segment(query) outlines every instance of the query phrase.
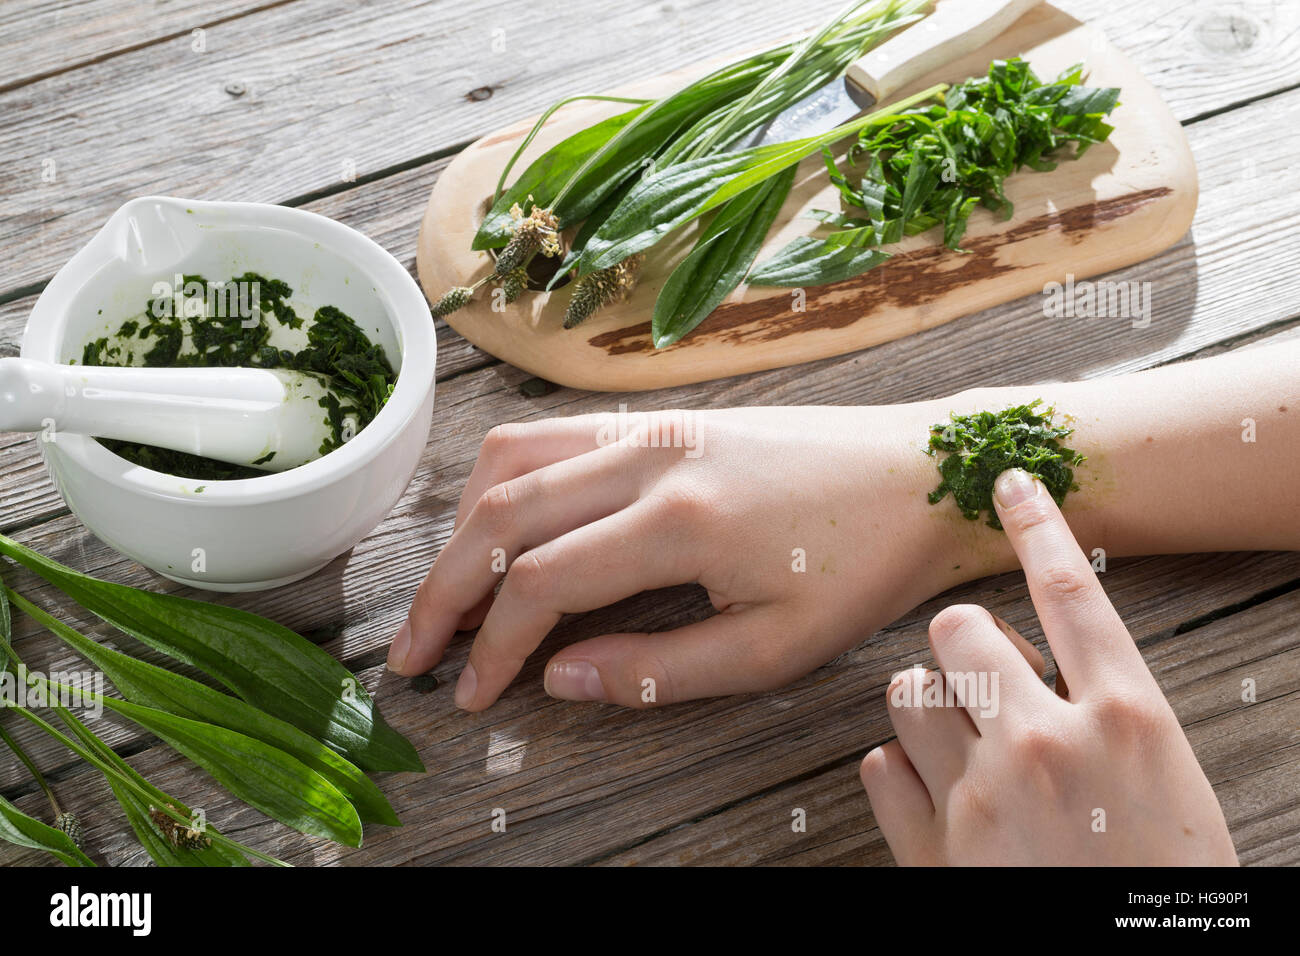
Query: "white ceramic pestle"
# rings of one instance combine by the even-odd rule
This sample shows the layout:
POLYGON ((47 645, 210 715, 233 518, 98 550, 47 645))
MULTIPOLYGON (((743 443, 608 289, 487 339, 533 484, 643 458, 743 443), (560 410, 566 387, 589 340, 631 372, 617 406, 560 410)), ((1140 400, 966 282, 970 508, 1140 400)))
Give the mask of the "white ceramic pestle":
POLYGON ((329 391, 319 378, 298 371, 219 367, 158 368, 57 365, 21 358, 4 358, 0 360, 0 431, 57 433, 62 432, 141 443, 270 471, 284 471, 320 457, 319 448, 331 433, 324 408, 317 403, 329 391))

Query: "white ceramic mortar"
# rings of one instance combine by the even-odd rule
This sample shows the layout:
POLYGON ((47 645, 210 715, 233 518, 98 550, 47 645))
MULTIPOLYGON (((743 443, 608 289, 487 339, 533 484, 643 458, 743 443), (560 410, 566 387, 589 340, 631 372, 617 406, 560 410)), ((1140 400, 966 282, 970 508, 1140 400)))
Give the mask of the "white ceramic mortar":
POLYGON ((86 340, 114 332, 123 320, 139 315, 155 284, 183 272, 222 281, 249 271, 287 282, 294 290, 294 304, 334 305, 350 315, 373 341, 383 346, 400 375, 389 401, 372 422, 342 447, 297 469, 244 480, 196 481, 145 469, 115 455, 89 437, 52 431, 52 438, 38 438, 50 476, 71 510, 101 539, 138 562, 178 582, 217 591, 257 590, 285 584, 309 575, 358 542, 380 522, 404 492, 427 441, 434 396, 436 338, 425 297, 405 268, 373 241, 342 224, 302 210, 267 204, 188 201, 161 196, 128 201, 46 287, 28 319, 21 355, 49 362, 79 361, 86 340))

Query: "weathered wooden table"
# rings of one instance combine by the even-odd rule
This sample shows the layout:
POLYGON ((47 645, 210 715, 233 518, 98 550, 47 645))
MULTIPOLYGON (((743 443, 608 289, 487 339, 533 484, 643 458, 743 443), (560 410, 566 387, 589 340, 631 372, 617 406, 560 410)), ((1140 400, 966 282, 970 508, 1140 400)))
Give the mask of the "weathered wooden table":
MULTIPOLYGON (((476 137, 571 93, 595 91, 776 38, 833 12, 842 0, 807 0, 793 25, 781 0, 578 0, 564 3, 307 0, 88 0, 75 4, 8 0, 0 10, 0 353, 13 354, 39 289, 123 200, 148 193, 301 205, 361 229, 410 265, 427 191, 451 156, 476 137)), ((891 735, 882 696, 891 673, 926 659, 925 623, 943 604, 980 601, 1042 644, 1020 574, 982 581, 928 603, 782 692, 636 712, 558 702, 543 694, 540 670, 549 650, 611 629, 666 629, 709 612, 707 600, 692 587, 652 594, 564 622, 494 708, 470 717, 453 708, 451 690, 469 644, 455 643, 430 690, 384 671, 385 649, 426 569, 449 534, 457 500, 483 435, 493 423, 617 408, 618 396, 545 389, 441 327, 435 425, 419 472, 393 513, 369 538, 308 581, 270 592, 223 600, 272 617, 318 640, 358 672, 393 724, 416 742, 430 773, 381 779, 406 828, 371 827, 357 852, 302 837, 238 805, 159 743, 116 725, 107 736, 139 770, 206 811, 227 833, 296 863, 886 863, 891 859, 856 779, 860 755, 891 735), (791 832, 792 809, 807 811, 807 833, 791 832), (507 832, 491 832, 493 808, 507 810, 507 832)), ((1172 362, 1300 331, 1300 5, 1290 0, 1061 0, 1062 7, 1102 27, 1153 79, 1188 130, 1203 188, 1194 228, 1175 248, 1114 277, 1152 282, 1154 319, 1143 331, 1099 321, 1046 320, 1036 296, 883 347, 811 365, 640 396, 633 407, 886 403, 936 396, 975 385, 1095 376, 1172 362), (1030 346, 1044 321, 1054 321, 1050 346, 1030 346)), ((1112 562, 1103 582, 1173 704, 1220 799, 1244 863, 1300 863, 1300 553, 1158 557, 1112 562), (1257 703, 1240 701, 1244 677, 1257 680, 1257 703)), ((86 531, 61 503, 28 436, 0 434, 0 530, 76 568, 117 581, 173 592, 179 588, 121 557, 86 531)), ((101 863, 147 862, 98 775, 12 722, 69 806, 81 814, 101 863)), ((0 759, 0 792, 30 812, 46 815, 43 799, 7 751, 0 759)), ((74 664, 62 648, 20 621, 18 650, 51 670, 74 664)), ((48 607, 57 596, 25 574, 11 578, 48 607)), ((5 843, 2 863, 41 862, 5 843)))

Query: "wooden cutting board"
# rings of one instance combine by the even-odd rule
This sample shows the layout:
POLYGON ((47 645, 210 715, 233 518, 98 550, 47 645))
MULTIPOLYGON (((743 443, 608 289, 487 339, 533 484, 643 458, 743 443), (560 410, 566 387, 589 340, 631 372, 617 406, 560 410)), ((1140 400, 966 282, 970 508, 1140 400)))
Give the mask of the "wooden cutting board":
MULTIPOLYGON (((1077 160, 1065 160, 1052 172, 1021 171, 1006 182, 1017 212, 1007 222, 978 207, 970 219, 964 255, 944 249, 937 230, 892 246, 893 259, 857 278, 802 291, 741 286, 681 343, 656 351, 649 335, 653 304, 663 282, 698 236, 698 225, 681 230, 651 250, 636 290, 625 302, 610 305, 573 331, 561 328, 570 290, 530 294, 496 312, 486 286, 471 304, 447 319, 458 332, 481 349, 537 376, 569 387, 621 391, 666 387, 805 362, 886 342, 1031 293, 1042 293, 1046 284, 1097 275, 1148 258, 1178 241, 1192 222, 1198 190, 1195 166, 1183 130, 1155 89, 1102 33, 1045 4, 1029 12, 993 43, 902 90, 900 97, 939 82, 954 82, 985 72, 991 59, 1025 56, 1041 78, 1048 79, 1074 63, 1086 63, 1089 85, 1120 87, 1122 104, 1112 113, 1113 135, 1077 160)), ((417 258, 419 277, 430 302, 451 287, 470 284, 493 269, 491 255, 469 248, 501 170, 533 123, 531 119, 485 137, 462 152, 437 180, 421 224, 417 258)), ((811 233, 815 224, 804 217, 810 209, 841 209, 839 198, 816 155, 800 166, 796 184, 756 261, 760 264, 794 237, 811 233)), ((584 126, 624 108, 613 104, 574 104, 554 115, 515 168, 522 170, 540 153, 584 126)), ((627 87, 620 94, 655 98, 678 88, 730 58, 627 87)), ((1069 318, 1043 318, 1044 331, 1069 318)))

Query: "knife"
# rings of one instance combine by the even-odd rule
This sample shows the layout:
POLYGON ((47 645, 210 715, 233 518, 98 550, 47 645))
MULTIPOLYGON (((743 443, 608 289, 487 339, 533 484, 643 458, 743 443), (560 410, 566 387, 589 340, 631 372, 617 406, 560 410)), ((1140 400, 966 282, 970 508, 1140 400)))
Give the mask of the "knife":
POLYGON ((767 145, 825 133, 865 112, 924 75, 990 42, 1041 0, 941 0, 934 12, 874 49, 849 66, 845 74, 793 104, 756 132, 747 146, 767 145))

